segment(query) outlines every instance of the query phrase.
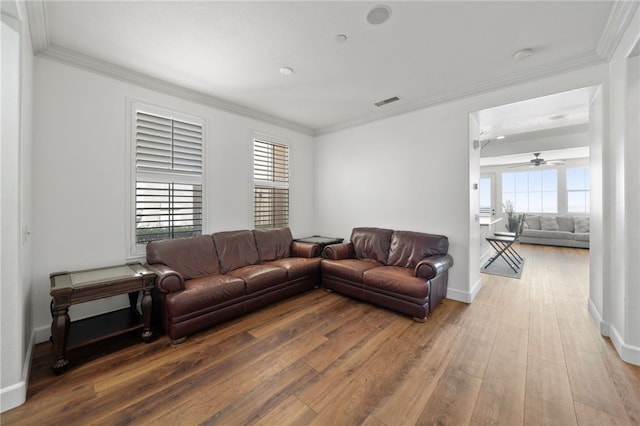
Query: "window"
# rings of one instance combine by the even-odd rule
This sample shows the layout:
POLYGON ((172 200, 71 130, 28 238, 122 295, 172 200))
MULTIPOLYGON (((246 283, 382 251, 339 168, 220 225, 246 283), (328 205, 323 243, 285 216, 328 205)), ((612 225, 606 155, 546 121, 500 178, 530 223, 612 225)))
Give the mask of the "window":
POLYGON ((558 209, 557 182, 557 170, 538 170, 534 171, 502 173, 502 200, 503 204, 509 201, 513 202, 515 211, 521 213, 557 213, 558 209))
POLYGON ((590 203, 589 168, 572 168, 567 170, 567 190, 568 212, 573 213, 589 213, 590 209, 590 203))
POLYGON ((283 227, 288 226, 289 216, 289 153, 288 146, 281 144, 277 144, 254 138, 254 224, 255 228, 283 227))
POLYGON ((133 206, 135 221, 132 231, 132 254, 140 254, 145 243, 154 240, 202 235, 203 203, 203 123, 201 119, 185 117, 132 103, 132 152, 135 157, 134 165, 135 186, 133 206))

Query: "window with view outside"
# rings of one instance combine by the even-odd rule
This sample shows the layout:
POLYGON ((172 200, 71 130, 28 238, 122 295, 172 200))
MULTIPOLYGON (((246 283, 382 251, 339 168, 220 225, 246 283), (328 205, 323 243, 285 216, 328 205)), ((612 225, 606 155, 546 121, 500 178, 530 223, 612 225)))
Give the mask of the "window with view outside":
POLYGON ((502 198, 503 204, 510 200, 513 203, 515 212, 522 213, 558 213, 557 170, 536 170, 534 171, 512 172, 502 173, 502 198))
POLYGON ((567 190, 568 212, 573 213, 589 213, 590 209, 590 186, 589 182, 590 178, 588 168, 571 168, 567 170, 567 190))
POLYGON ((254 139, 254 154, 253 158, 254 168, 254 228, 288 227, 289 211, 289 151, 288 146, 269 142, 262 140, 254 139))
POLYGON ((201 235, 203 211, 202 186, 203 167, 202 162, 202 122, 197 120, 189 121, 137 109, 135 113, 135 240, 136 244, 144 244, 152 240, 167 239, 201 235))

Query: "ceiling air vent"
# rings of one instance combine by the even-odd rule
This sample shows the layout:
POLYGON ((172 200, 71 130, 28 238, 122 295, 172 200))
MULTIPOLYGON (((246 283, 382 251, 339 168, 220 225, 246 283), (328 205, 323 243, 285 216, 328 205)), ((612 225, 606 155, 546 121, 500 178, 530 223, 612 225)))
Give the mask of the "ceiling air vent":
POLYGON ((398 101, 401 99, 397 96, 395 96, 390 98, 374 103, 378 107, 397 101, 398 101))

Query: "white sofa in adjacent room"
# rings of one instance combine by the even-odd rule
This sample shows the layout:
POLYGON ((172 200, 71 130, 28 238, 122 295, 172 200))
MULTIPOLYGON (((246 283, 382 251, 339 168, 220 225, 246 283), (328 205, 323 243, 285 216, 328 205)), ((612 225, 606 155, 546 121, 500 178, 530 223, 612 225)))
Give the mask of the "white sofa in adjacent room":
POLYGON ((548 215, 526 215, 524 228, 518 240, 522 243, 583 248, 589 248, 590 217, 586 216, 570 216, 548 215))

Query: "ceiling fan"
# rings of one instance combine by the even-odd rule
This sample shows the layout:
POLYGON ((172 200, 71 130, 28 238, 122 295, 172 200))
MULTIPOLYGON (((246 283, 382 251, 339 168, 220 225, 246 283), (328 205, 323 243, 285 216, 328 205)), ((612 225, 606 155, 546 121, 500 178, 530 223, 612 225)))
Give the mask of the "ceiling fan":
POLYGON ((530 168, 537 167, 544 165, 564 165, 565 160, 551 160, 547 161, 540 157, 541 153, 533 153, 534 157, 527 163, 523 163, 515 164, 509 167, 518 167, 529 166, 530 168))

